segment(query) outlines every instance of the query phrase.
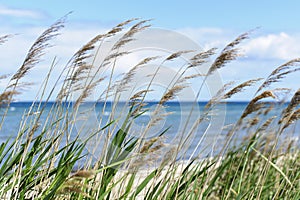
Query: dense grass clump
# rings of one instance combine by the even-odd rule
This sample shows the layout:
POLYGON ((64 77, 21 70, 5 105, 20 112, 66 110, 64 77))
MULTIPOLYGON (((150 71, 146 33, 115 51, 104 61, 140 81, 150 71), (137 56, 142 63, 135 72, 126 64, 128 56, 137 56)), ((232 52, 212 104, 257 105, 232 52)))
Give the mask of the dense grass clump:
MULTIPOLYGON (((240 35, 217 54, 215 48, 200 52, 185 50, 172 53, 165 57, 160 55, 143 58, 125 74, 117 74, 118 60, 131 53, 123 49, 134 40, 136 35, 149 27, 149 21, 133 19, 119 24, 106 33, 97 35, 74 54, 64 68, 54 85, 48 85, 56 63, 49 67, 49 71, 37 94, 37 99, 23 116, 16 136, 0 144, 0 199, 300 199, 300 160, 299 147, 290 141, 282 142, 282 135, 294 134, 291 128, 300 117, 299 105, 300 90, 296 91, 288 102, 281 101, 279 97, 286 96, 288 89, 270 87, 273 83, 281 81, 290 73, 294 73, 300 69, 299 59, 292 60, 278 67, 266 79, 255 78, 236 85, 227 83, 207 103, 203 111, 195 118, 193 113, 205 81, 220 69, 224 67, 239 56, 238 45, 248 38, 248 33, 240 35), (187 145, 202 124, 216 112, 215 108, 236 94, 258 84, 258 89, 235 124, 227 127, 225 134, 220 132, 224 138, 216 155, 202 159, 195 150, 192 157, 186 158, 187 145), (159 122, 172 113, 162 113, 168 102, 184 91, 188 80, 199 81, 199 86, 187 120, 182 129, 178 130, 176 145, 169 145, 166 137, 169 127, 163 129, 153 137, 146 137, 159 122), (193 54, 187 64, 179 66, 178 74, 171 79, 168 88, 161 94, 160 99, 155 105, 152 117, 146 122, 145 126, 137 131, 132 126, 148 110, 147 97, 153 90, 153 86, 163 64, 169 62, 176 63, 176 59, 185 54, 193 54), (146 65, 158 60, 160 64, 147 76, 150 80, 145 89, 133 85, 136 74, 144 69, 146 65), (87 103, 94 105, 102 103, 103 109, 98 117, 98 123, 91 127, 87 124, 94 111, 83 106, 87 103), (99 63, 96 59, 106 41, 115 41, 99 63), (205 74, 196 73, 193 69, 209 64, 205 74), (247 134, 243 141, 235 142, 235 137, 242 132, 247 134), (277 110, 278 115, 266 116, 279 105, 282 110, 277 110), (122 96, 125 91, 132 91, 124 103, 122 96), (50 109, 46 108, 50 98, 55 100, 50 109), (105 110, 110 107, 109 116, 104 120, 105 110), (95 101, 88 101, 92 94, 97 97, 95 101), (111 40, 117 35, 117 40, 111 40), (58 89, 58 94, 53 92, 58 89)), ((11 103, 27 84, 22 81, 32 68, 37 67, 45 51, 50 47, 51 40, 56 37, 64 26, 63 18, 44 31, 31 47, 23 63, 13 76, 0 76, 0 80, 9 79, 9 84, 0 95, 1 116, 0 131, 4 125, 11 103)), ((0 40, 1 45, 11 36, 2 36, 0 40)), ((202 138, 196 147, 202 145, 202 138)))

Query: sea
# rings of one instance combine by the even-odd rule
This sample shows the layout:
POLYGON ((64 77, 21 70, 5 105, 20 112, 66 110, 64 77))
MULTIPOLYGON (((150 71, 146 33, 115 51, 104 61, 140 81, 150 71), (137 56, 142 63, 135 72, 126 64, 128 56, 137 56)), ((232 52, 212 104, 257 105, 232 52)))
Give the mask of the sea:
MULTIPOLYGON (((230 137, 230 143, 229 148, 240 144, 256 132, 266 121, 274 116, 280 117, 282 110, 288 105, 271 102, 264 103, 260 113, 256 112, 251 114, 244 119, 242 125, 238 128, 234 126, 239 120, 249 102, 225 102, 218 105, 209 110, 205 108, 206 102, 168 102, 162 107, 158 107, 158 102, 147 102, 143 110, 130 123, 130 129, 126 130, 129 138, 141 137, 146 141, 159 136, 164 144, 164 151, 166 153, 177 148, 179 143, 181 151, 178 155, 178 159, 201 158, 210 157, 219 154, 227 143, 230 137), (231 134, 232 129, 237 130, 231 134)), ((76 135, 80 135, 80 139, 84 140, 89 136, 86 134, 105 126, 112 121, 108 129, 112 132, 123 129, 130 107, 127 103, 123 102, 116 104, 112 102, 102 102, 98 103, 88 102, 82 104, 77 112, 75 126, 72 130, 71 139, 76 137, 76 135)), ((11 140, 17 136, 22 122, 28 113, 33 102, 12 102, 7 113, 0 132, 0 143, 11 140)), ((284 143, 291 141, 298 145, 299 132, 300 128, 299 124, 295 122, 280 135, 280 141, 284 143)), ((43 102, 41 105, 45 108, 43 113, 38 123, 43 125, 56 102, 43 102)), ((103 142, 96 143, 93 139, 87 146, 87 152, 95 154, 102 149, 103 142)), ((279 127, 278 123, 278 119, 275 118, 265 133, 259 133, 267 135, 275 134, 279 127)), ((71 106, 65 108, 64 112, 71 113, 73 108, 71 106)), ((103 139, 108 131, 101 131, 102 137, 97 137, 103 139)), ((2 116, 6 108, 0 108, 2 116)), ((38 114, 32 111, 31 115, 38 114)))

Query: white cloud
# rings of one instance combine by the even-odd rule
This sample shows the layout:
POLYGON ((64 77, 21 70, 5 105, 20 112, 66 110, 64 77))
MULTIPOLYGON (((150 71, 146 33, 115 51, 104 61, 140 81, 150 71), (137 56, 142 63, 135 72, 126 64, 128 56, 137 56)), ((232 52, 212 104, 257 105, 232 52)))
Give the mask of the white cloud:
POLYGON ((226 44, 233 40, 237 33, 231 32, 233 31, 226 30, 219 28, 186 28, 177 30, 179 32, 185 35, 199 44, 202 48, 206 50, 212 48, 218 48, 222 49, 226 44))
MULTIPOLYGON (((247 80, 260 77, 265 78, 277 67, 286 62, 292 59, 300 57, 300 33, 295 32, 291 33, 283 32, 263 33, 260 29, 259 33, 250 34, 250 38, 239 45, 241 52, 246 57, 233 61, 219 71, 224 83, 232 81, 236 81, 237 83, 241 83, 247 80)), ((220 50, 242 33, 240 32, 215 28, 191 28, 179 30, 179 31, 193 39, 206 49, 213 47, 216 47, 220 50)), ((288 77, 277 84, 271 84, 271 88, 280 87, 287 87, 295 90, 299 88, 299 80, 298 82, 299 73, 294 73, 287 76, 288 77)), ((237 100, 248 100, 253 94, 253 88, 251 92, 245 92, 241 95, 236 97, 237 100)))
MULTIPOLYGON (((247 56, 256 60, 260 59, 269 60, 273 59, 280 60, 287 60, 295 58, 300 56, 300 46, 296 44, 300 44, 300 33, 289 33, 282 32, 278 33, 272 33, 268 34, 260 33, 260 35, 250 34, 249 40, 244 41, 240 46, 243 53, 247 56)), ((205 49, 215 47, 221 49, 225 47, 228 43, 235 39, 235 37, 243 33, 224 29, 214 28, 186 28, 186 29, 177 30, 186 35, 197 42, 201 46, 205 49)))
POLYGON ((28 18, 40 18, 42 15, 39 13, 35 11, 22 9, 11 8, 3 6, 0 6, 0 15, 5 16, 13 17, 28 18))
POLYGON ((287 60, 292 59, 298 57, 300 57, 300 46, 297 44, 300 44, 300 36, 296 34, 292 35, 287 33, 282 32, 280 33, 275 33, 261 36, 254 38, 252 38, 244 45, 241 47, 245 50, 245 54, 254 58, 259 59, 257 58, 266 59, 276 59, 287 60))

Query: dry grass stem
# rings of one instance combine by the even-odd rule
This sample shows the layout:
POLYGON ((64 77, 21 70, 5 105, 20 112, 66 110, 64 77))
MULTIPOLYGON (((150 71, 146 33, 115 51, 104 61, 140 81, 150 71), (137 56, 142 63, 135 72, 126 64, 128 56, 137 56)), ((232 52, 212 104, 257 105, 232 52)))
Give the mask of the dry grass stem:
POLYGON ((248 115, 254 112, 255 111, 256 111, 260 108, 261 108, 260 104, 257 104, 258 101, 262 99, 264 99, 270 97, 275 99, 276 97, 273 93, 272 91, 266 91, 257 96, 253 99, 250 102, 243 113, 241 117, 241 119, 245 118, 248 115))
POLYGON ((120 23, 109 31, 108 34, 111 35, 115 35, 117 33, 121 32, 124 28, 125 26, 134 21, 138 20, 138 18, 134 18, 130 19, 120 23))
POLYGON ((141 148, 140 153, 144 153, 148 151, 154 144, 155 143, 160 139, 159 137, 155 137, 151 139, 150 140, 145 142, 143 146, 141 148))
POLYGON ((4 91, 4 92, 0 94, 0 108, 1 106, 1 105, 5 105, 9 103, 13 100, 12 97, 13 96, 20 94, 20 92, 15 90, 13 91, 4 91))
POLYGON ((154 56, 156 57, 148 57, 144 59, 136 65, 129 70, 124 76, 121 81, 116 82, 116 86, 117 88, 116 92, 118 93, 125 90, 129 87, 128 84, 132 82, 135 74, 137 70, 138 70, 143 66, 152 61, 160 57, 154 56))
POLYGON ((9 77, 9 75, 7 74, 3 75, 1 75, 0 77, 0 81, 2 79, 5 79, 9 77))
POLYGON ((52 26, 42 33, 34 43, 30 49, 22 65, 17 72, 12 78, 11 80, 18 80, 26 75, 30 69, 31 69, 39 62, 41 58, 44 54, 46 49, 51 46, 49 42, 49 41, 53 39, 58 35, 59 35, 58 31, 62 28, 64 27, 65 18, 62 18, 52 25, 52 26))
POLYGON ((255 117, 249 120, 249 127, 252 127, 258 124, 260 120, 258 117, 255 117))
POLYGON ((94 171, 90 170, 81 170, 79 171, 78 171, 71 176, 70 178, 89 178, 93 177, 96 173, 94 171))
POLYGON ((278 82, 289 74, 300 70, 299 65, 300 67, 300 58, 296 58, 298 59, 294 59, 280 66, 273 71, 272 72, 265 81, 259 88, 257 92, 261 91, 262 89, 267 87, 273 83, 278 82), (293 69, 291 69, 291 67, 296 67, 293 69))
POLYGON ((152 20, 142 20, 134 25, 116 42, 112 48, 112 50, 114 50, 118 49, 126 44, 131 41, 134 40, 133 37, 135 34, 149 27, 150 27, 150 25, 146 25, 144 24, 152 20))
POLYGON ((165 93, 161 99, 158 104, 161 105, 165 104, 166 102, 171 100, 175 98, 176 94, 178 94, 181 90, 185 88, 187 86, 181 85, 175 85, 175 86, 171 88, 165 93))
POLYGON ((292 124, 299 120, 300 118, 300 108, 296 110, 291 114, 291 115, 289 119, 285 124, 283 128, 284 129, 288 127, 292 124))
POLYGON ((179 57, 184 54, 193 52, 195 51, 190 50, 186 50, 184 51, 179 51, 172 54, 166 58, 166 61, 171 61, 179 57))
POLYGON ((5 35, 0 37, 0 45, 1 45, 7 41, 8 39, 12 37, 12 35, 8 34, 10 35, 5 35))
POLYGON ((243 83, 235 87, 228 92, 224 95, 223 99, 228 99, 230 98, 235 94, 242 92, 245 88, 246 87, 252 86, 252 85, 261 80, 263 79, 261 78, 256 78, 258 79, 253 79, 246 81, 243 83))
POLYGON ((130 101, 134 101, 138 100, 144 96, 148 93, 154 90, 149 90, 151 89, 147 90, 143 90, 136 92, 131 98, 130 96, 130 101))
POLYGON ((193 67, 200 66, 205 63, 207 63, 209 58, 217 52, 214 51, 218 50, 216 48, 212 48, 208 50, 207 51, 201 52, 193 56, 190 60, 191 64, 187 67, 189 68, 193 67))
POLYGON ((294 109, 299 105, 300 101, 300 89, 298 89, 295 93, 287 107, 284 109, 281 115, 281 119, 279 120, 279 124, 283 123, 281 122, 285 122, 289 121, 290 117, 293 113, 293 109, 294 109))
POLYGON ((85 99, 91 95, 94 90, 94 89, 98 84, 104 80, 105 79, 98 79, 98 80, 94 82, 83 88, 83 89, 80 95, 77 99, 74 106, 75 108, 79 106, 85 99))
POLYGON ((209 69, 207 75, 211 75, 214 71, 223 67, 228 63, 233 60, 235 60, 237 57, 242 56, 238 53, 238 49, 235 47, 239 44, 244 40, 248 38, 249 33, 244 33, 236 38, 233 42, 229 43, 221 52, 220 54, 215 60, 209 69))
POLYGON ((232 81, 231 82, 224 84, 221 89, 219 89, 215 95, 211 98, 205 106, 206 109, 210 108, 214 105, 221 101, 224 97, 224 93, 235 83, 232 81))
POLYGON ((264 132, 274 120, 274 119, 278 118, 275 116, 270 117, 272 118, 267 119, 264 123, 257 131, 258 132, 264 132))

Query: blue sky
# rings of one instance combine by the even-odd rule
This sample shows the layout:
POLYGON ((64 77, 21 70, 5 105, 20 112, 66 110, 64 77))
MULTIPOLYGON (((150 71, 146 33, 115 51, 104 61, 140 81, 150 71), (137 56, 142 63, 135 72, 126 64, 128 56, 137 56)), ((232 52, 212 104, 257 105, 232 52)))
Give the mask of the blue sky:
POLYGON ((263 1, 259 0, 245 1, 235 1, 231 0, 227 1, 212 0, 208 1, 162 1, 158 0, 146 1, 98 1, 94 0, 86 1, 77 0, 69 1, 60 1, 56 0, 48 1, 42 1, 34 0, 24 1, 12 0, 0 4, 11 9, 29 10, 39 13, 45 17, 43 21, 50 22, 62 16, 70 11, 75 11, 71 20, 80 21, 88 21, 101 22, 105 24, 119 22, 125 19, 136 17, 148 18, 152 18, 156 19, 155 24, 162 27, 167 28, 200 27, 214 27, 240 29, 250 29, 254 27, 260 26, 267 30, 276 31, 297 30, 297 22, 300 14, 299 13, 300 1, 290 1, 286 2, 278 1, 263 1))
MULTIPOLYGON (((0 34, 17 34, 5 44, 1 46, 0 50, 6 52, 0 56, 2 61, 1 74, 14 73, 22 62, 27 50, 41 32, 59 18, 72 11, 61 37, 56 40, 56 47, 48 56, 57 56, 61 63, 65 62, 79 47, 95 35, 127 19, 138 17, 145 19, 155 19, 150 23, 155 27, 178 32, 185 35, 205 49, 212 47, 221 48, 240 34, 256 27, 260 27, 241 47, 245 57, 233 63, 230 69, 220 71, 222 79, 224 83, 232 80, 240 82, 250 78, 265 77, 277 66, 295 57, 300 57, 300 27, 299 23, 300 17, 300 1, 263 1, 259 0, 247 1, 218 1, 214 0, 206 1, 160 1, 156 0, 148 1, 80 1, 76 0, 70 1, 38 1, 34 0, 24 1, 11 0, 11 1, 0 1, 0 34)), ((28 79, 38 83, 40 82, 39 78, 41 73, 46 73, 47 64, 45 63, 37 70, 33 70, 28 79)), ((292 75, 285 87, 298 88, 297 75, 292 75)), ((19 96, 19 100, 29 100, 34 98, 33 90, 19 96)), ((237 101, 249 98, 251 93, 237 97, 237 101)), ((0 82, 0 89, 5 87, 6 82, 0 82)))

